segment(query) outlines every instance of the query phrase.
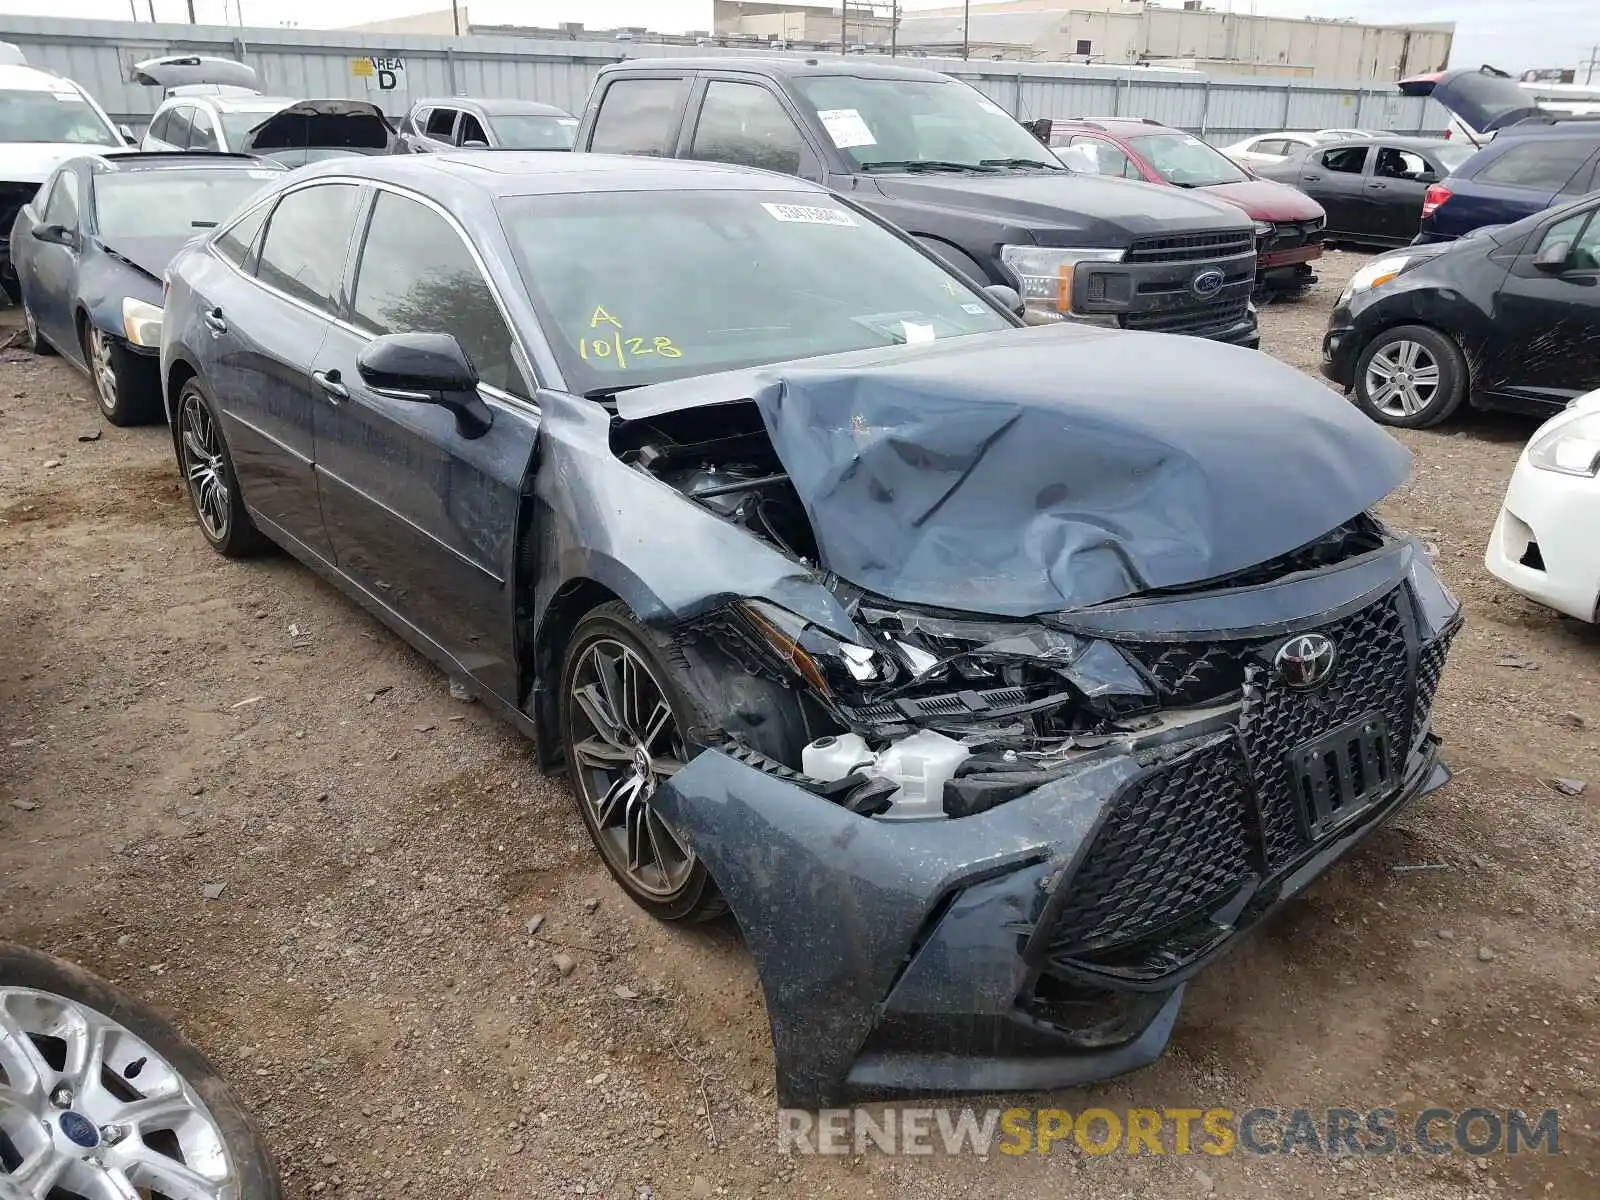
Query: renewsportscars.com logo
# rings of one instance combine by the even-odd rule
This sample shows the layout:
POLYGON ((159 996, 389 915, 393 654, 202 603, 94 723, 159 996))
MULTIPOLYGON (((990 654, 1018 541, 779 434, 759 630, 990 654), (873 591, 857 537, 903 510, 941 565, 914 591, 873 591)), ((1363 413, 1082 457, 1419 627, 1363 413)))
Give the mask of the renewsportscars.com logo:
POLYGON ((1523 1110, 1427 1108, 1407 1118, 1394 1108, 1255 1108, 1239 1112, 1225 1108, 1110 1109, 1096 1106, 1076 1112, 1055 1108, 972 1109, 885 1107, 876 1109, 778 1110, 778 1146, 786 1153, 854 1155, 873 1150, 888 1154, 1009 1155, 1044 1154, 1073 1147, 1087 1154, 1215 1155, 1273 1155, 1368 1156, 1465 1154, 1475 1156, 1559 1152, 1558 1110, 1550 1108, 1532 1117, 1523 1110))

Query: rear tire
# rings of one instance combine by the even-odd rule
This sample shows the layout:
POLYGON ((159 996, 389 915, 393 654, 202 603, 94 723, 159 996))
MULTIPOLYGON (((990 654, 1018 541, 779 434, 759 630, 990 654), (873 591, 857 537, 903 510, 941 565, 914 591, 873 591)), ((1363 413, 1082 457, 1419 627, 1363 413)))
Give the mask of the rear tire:
POLYGON ((102 415, 113 425, 124 427, 150 423, 161 414, 161 398, 157 370, 151 361, 142 358, 112 336, 86 320, 81 335, 84 358, 102 415))
POLYGON ((229 451, 214 406, 197 377, 184 383, 175 406, 174 417, 178 460, 188 494, 203 535, 218 553, 229 558, 253 557, 265 551, 271 543, 254 524, 245 506, 229 451))
POLYGON ((1418 429, 1432 427, 1449 418, 1466 398, 1470 381, 1469 367, 1459 345, 1450 336, 1427 326, 1407 325, 1386 329, 1365 346, 1357 359, 1353 392, 1355 403, 1373 420, 1392 427, 1418 429))
POLYGON ((571 783, 580 814, 608 870, 634 902, 661 921, 703 922, 721 916, 728 908, 703 862, 655 810, 652 798, 659 783, 687 763, 697 749, 695 731, 708 727, 697 707, 686 695, 662 641, 636 621, 625 605, 614 601, 592 611, 579 622, 567 647, 561 683, 561 734, 571 783))

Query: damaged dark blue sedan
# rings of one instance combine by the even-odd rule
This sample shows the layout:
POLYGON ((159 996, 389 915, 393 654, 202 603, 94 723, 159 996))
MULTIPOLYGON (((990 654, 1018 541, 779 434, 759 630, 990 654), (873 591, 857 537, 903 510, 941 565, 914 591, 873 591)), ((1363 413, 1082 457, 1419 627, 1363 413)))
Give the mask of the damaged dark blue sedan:
POLYGON ((161 360, 175 450, 205 536, 228 556, 278 543, 362 603, 531 736, 544 767, 566 764, 585 824, 619 885, 657 917, 698 920, 732 909, 760 971, 773 1032, 781 1103, 813 1106, 893 1093, 1059 1087, 1147 1064, 1167 1042, 1186 981, 1367 834, 1445 780, 1429 710, 1459 611, 1417 542, 1390 531, 1368 511, 1406 477, 1401 447, 1321 385, 1258 354, 1192 339, 1069 327, 1021 329, 1009 288, 977 289, 848 200, 790 178, 726 167, 633 158, 467 154, 324 163, 298 172, 171 266, 161 360))

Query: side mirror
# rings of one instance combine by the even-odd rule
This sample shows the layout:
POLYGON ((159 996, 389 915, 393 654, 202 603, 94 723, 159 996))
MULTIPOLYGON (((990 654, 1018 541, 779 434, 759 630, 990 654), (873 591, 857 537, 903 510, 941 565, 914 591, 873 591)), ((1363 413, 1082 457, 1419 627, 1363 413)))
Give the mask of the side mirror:
POLYGON ((984 291, 996 302, 1010 312, 1019 317, 1023 315, 1024 305, 1021 295, 1013 288, 1006 285, 991 284, 984 286, 984 291))
POLYGON ((434 333, 411 333, 380 336, 369 342, 357 357, 357 369, 364 383, 376 393, 394 399, 440 405, 455 414, 460 435, 470 439, 482 436, 492 426, 493 412, 477 393, 478 374, 452 335, 434 333))
POLYGON ((125 144, 130 145, 138 145, 138 139, 127 124, 120 124, 118 127, 118 132, 125 144))
POLYGON ((472 139, 461 142, 460 147, 464 149, 488 149, 490 144, 485 141, 476 139, 472 139))
POLYGON ((45 224, 40 222, 32 227, 31 234, 36 240, 46 243, 76 248, 78 242, 77 233, 58 223, 45 224))
POLYGON ((1571 253, 1571 245, 1566 242, 1554 242, 1541 247, 1532 263, 1538 270, 1552 274, 1559 274, 1566 269, 1571 253))

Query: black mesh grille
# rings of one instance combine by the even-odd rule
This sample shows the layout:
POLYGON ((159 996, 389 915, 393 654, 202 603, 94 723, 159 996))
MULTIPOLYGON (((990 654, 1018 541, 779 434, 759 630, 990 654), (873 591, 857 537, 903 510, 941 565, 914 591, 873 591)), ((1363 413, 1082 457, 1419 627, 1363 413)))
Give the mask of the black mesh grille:
POLYGON ((1155 312, 1126 314, 1122 319, 1126 329, 1154 332, 1181 333, 1202 335, 1221 332, 1244 320, 1248 312, 1249 299, 1247 295, 1235 301, 1220 301, 1155 312))
POLYGON ((1222 735, 1147 771, 1115 801, 1087 853, 1053 900, 1048 926, 1037 933, 1050 955, 1069 955, 1169 934, 1181 922, 1204 913, 1237 889, 1251 873, 1270 877, 1291 868, 1311 847, 1307 820, 1290 773, 1291 752, 1352 722, 1376 715, 1387 725, 1391 778, 1402 779, 1413 730, 1425 719, 1449 643, 1448 636, 1423 648, 1414 677, 1408 640, 1409 605, 1402 607, 1397 590, 1358 612, 1319 630, 1335 642, 1339 654, 1331 681, 1312 691, 1295 691, 1280 682, 1269 664, 1282 640, 1123 647, 1138 656, 1167 694, 1206 693, 1237 681, 1244 694, 1236 736, 1222 735))
POLYGON ((1054 925, 1065 937, 1052 950, 1130 940, 1193 914, 1237 889, 1251 868, 1242 833, 1246 810, 1243 763, 1236 740, 1231 735, 1151 770, 1118 798, 1091 850, 1071 879, 1071 892, 1054 925))
POLYGON ((1253 230, 1245 230, 1146 238, 1135 240, 1123 260, 1129 263, 1162 263, 1185 262, 1228 257, 1238 254, 1253 254, 1255 250, 1253 230))
POLYGON ((1417 684, 1412 729, 1412 741, 1419 739, 1427 729, 1431 718, 1431 711, 1448 652, 1457 629, 1452 628, 1436 640, 1424 646, 1419 655, 1417 670, 1417 684))
POLYGON ((1387 725, 1392 756, 1391 771, 1397 779, 1403 772, 1413 708, 1410 666, 1404 622, 1394 594, 1323 630, 1337 645, 1339 654, 1331 681, 1315 691, 1296 691, 1285 686, 1260 662, 1248 667, 1240 727, 1261 807, 1267 866, 1272 872, 1287 865, 1308 845, 1287 760, 1290 751, 1320 735, 1368 714, 1379 714, 1387 725))

